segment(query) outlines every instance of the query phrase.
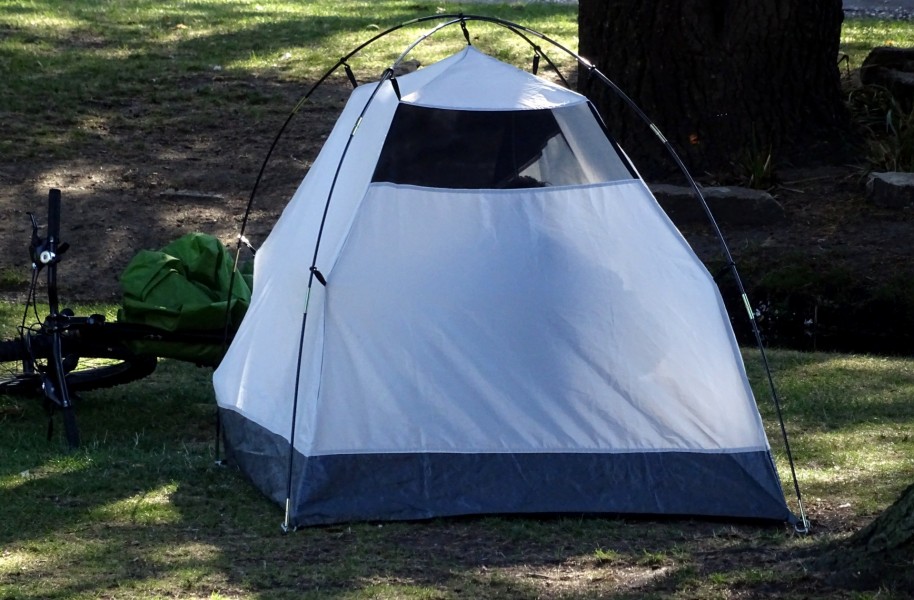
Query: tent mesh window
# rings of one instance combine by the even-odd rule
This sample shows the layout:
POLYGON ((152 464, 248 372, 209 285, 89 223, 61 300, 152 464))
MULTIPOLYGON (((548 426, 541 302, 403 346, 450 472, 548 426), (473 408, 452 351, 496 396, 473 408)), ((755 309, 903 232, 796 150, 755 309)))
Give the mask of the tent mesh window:
POLYGON ((586 104, 543 110, 479 111, 430 108, 403 103, 397 108, 371 181, 450 189, 501 189, 580 185, 635 178, 633 170, 595 120, 586 104))

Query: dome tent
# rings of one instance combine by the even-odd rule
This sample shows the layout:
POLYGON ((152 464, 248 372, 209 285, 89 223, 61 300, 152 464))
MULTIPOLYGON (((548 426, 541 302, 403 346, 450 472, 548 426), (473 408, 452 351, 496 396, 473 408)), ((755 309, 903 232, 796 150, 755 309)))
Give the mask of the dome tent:
POLYGON ((453 56, 407 75, 356 88, 315 162, 256 257, 252 304, 214 378, 227 454, 264 493, 285 506, 288 527, 356 520, 389 520, 490 513, 622 513, 743 517, 792 521, 739 352, 717 285, 660 207, 584 97, 467 47, 453 56))

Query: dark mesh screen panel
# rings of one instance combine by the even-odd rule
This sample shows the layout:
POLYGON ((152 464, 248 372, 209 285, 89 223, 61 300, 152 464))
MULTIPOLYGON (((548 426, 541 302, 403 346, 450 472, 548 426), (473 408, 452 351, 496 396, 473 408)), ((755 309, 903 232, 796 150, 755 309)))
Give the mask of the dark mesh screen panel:
POLYGON ((373 181, 441 188, 477 189, 490 188, 534 187, 548 185, 569 185, 590 183, 580 168, 568 168, 578 163, 551 110, 485 111, 450 110, 422 107, 404 103, 397 108, 373 176, 373 181), (544 168, 543 164, 561 162, 561 171, 544 168))

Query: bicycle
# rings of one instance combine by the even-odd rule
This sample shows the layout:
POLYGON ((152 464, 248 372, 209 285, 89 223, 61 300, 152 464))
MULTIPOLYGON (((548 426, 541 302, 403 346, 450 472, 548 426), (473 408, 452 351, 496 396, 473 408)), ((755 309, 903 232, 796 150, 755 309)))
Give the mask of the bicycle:
POLYGON ((70 308, 60 309, 57 280, 57 267, 69 245, 60 241, 61 191, 51 188, 48 199, 47 236, 40 237, 38 220, 29 212, 32 230, 29 250, 32 263, 31 281, 21 324, 18 328, 18 338, 0 341, 0 395, 31 396, 42 397, 49 416, 48 439, 52 438, 54 413, 61 412, 67 446, 72 450, 80 445, 80 435, 76 420, 74 402, 82 392, 125 384, 148 376, 156 369, 158 356, 134 350, 136 342, 162 342, 178 344, 215 344, 226 346, 231 336, 231 331, 172 332, 145 325, 108 321, 104 315, 76 316, 70 308), (38 314, 37 287, 42 270, 47 273, 48 314, 42 319, 38 314))

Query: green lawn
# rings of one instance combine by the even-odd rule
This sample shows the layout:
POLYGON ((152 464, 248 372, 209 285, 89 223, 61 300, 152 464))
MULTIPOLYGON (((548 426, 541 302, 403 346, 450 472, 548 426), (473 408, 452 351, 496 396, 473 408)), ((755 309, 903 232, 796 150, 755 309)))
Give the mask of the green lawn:
POLYGON ((896 21, 867 18, 853 18, 845 20, 842 30, 841 51, 847 54, 850 60, 850 68, 856 68, 860 67, 867 54, 873 47, 882 46, 914 47, 914 24, 910 21, 896 21))
MULTIPOLYGON (((6 0, 0 8, 0 116, 5 132, 0 138, 0 155, 8 162, 36 157, 72 159, 78 157, 82 146, 126 130, 131 137, 181 124, 180 117, 192 114, 196 128, 224 122, 227 110, 248 119, 269 115, 278 118, 291 108, 288 97, 262 85, 215 85, 221 82, 272 82, 279 86, 304 89, 345 54, 380 31, 409 20, 438 13, 484 14, 511 20, 543 32, 572 49, 577 49, 576 9, 573 5, 512 3, 476 5, 466 2, 431 3, 402 0, 332 2, 328 0, 206 0, 182 1, 6 0)), ((883 44, 912 45, 914 30, 910 22, 891 22, 868 19, 848 19, 844 26, 841 49, 849 55, 851 67, 858 67, 870 47, 883 44)), ((434 23, 403 28, 350 61, 359 80, 375 79, 418 36, 434 23)), ((469 24, 473 43, 503 59, 528 65, 533 56, 529 45, 519 37, 491 25, 477 22, 469 24)), ((459 27, 424 43, 415 53, 425 64, 439 59, 464 43, 459 27)), ((561 52, 541 46, 566 69, 573 65, 561 52)), ((130 145, 135 140, 123 139, 117 143, 130 145)))

